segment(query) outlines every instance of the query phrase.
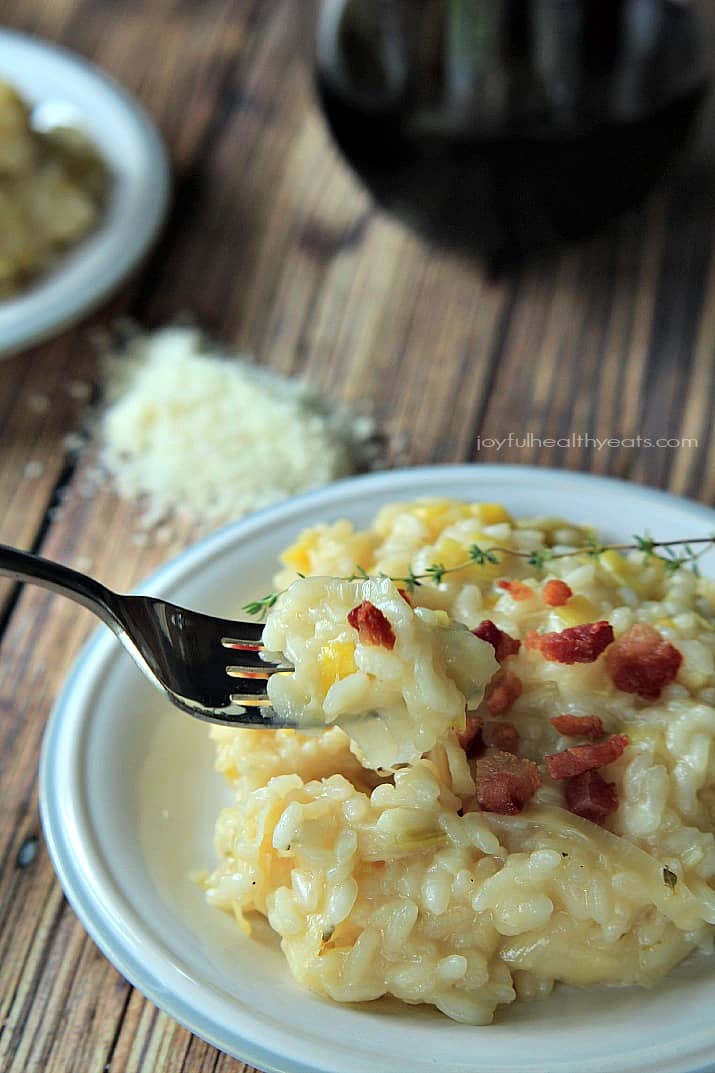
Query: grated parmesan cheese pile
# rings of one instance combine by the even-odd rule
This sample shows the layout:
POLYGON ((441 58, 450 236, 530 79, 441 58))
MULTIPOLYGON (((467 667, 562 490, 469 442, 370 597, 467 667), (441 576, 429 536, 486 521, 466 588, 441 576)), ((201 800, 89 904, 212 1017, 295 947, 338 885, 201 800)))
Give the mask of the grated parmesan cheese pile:
POLYGON ((121 351, 108 355, 107 407, 101 418, 102 463, 112 476, 121 496, 143 499, 145 509, 142 523, 148 527, 179 511, 198 522, 216 522, 236 518, 287 497, 327 483, 375 463, 380 447, 373 420, 338 407, 330 408, 304 384, 266 372, 242 358, 216 350, 195 327, 169 327, 150 335, 135 335, 121 351))

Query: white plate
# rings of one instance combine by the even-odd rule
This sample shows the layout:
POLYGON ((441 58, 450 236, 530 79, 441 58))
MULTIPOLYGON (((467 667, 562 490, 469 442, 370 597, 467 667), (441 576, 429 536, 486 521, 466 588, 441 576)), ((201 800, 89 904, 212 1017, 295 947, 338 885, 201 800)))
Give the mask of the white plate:
MULTIPOLYGON (((193 868, 211 867, 213 822, 227 795, 215 772, 205 726, 162 703, 112 636, 103 630, 81 654, 50 719, 41 762, 41 810, 48 846, 67 896, 91 936, 124 975, 170 1015, 218 1047, 264 1070, 286 1073, 432 1073, 437 1069, 457 1073, 600 1073, 686 1073, 714 1068, 715 1046, 715 963, 693 960, 654 990, 559 991, 546 1001, 510 1007, 487 1029, 457 1024, 427 1008, 412 1008, 388 1001, 352 1007, 334 1005, 303 991, 293 982, 268 928, 259 930, 259 941, 245 938, 230 918, 208 908, 188 875, 193 868)), ((522 467, 484 465, 412 469, 348 480, 269 509, 230 526, 191 548, 148 581, 143 590, 222 616, 239 616, 243 601, 268 591, 277 555, 305 525, 347 517, 362 525, 386 502, 429 494, 502 502, 518 515, 558 513, 580 522, 594 521, 614 538, 648 530, 664 538, 686 538, 714 531, 715 515, 707 508, 653 491, 602 478, 522 467)))
POLYGON ((164 217, 169 195, 169 167, 166 152, 155 126, 136 101, 110 78, 80 58, 50 43, 0 28, 0 79, 13 85, 28 102, 42 107, 48 124, 67 123, 87 133, 108 165, 112 184, 109 202, 97 230, 59 259, 56 265, 20 296, 0 301, 0 358, 58 332, 99 303, 113 289, 117 287, 147 250, 164 217))

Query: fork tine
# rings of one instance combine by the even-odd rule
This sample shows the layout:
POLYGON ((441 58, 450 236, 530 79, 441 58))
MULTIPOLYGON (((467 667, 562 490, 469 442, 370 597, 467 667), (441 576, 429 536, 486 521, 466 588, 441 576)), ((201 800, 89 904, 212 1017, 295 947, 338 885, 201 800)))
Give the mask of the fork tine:
MULTIPOLYGON (((263 624, 258 623, 243 622, 234 626, 240 626, 241 636, 228 635, 221 638, 221 643, 223 647, 258 651, 264 647, 262 642, 263 628, 263 624)), ((227 626, 232 625, 227 622, 227 626)))
POLYGON ((250 652, 258 652, 263 650, 264 646, 262 642, 250 640, 227 637, 221 637, 221 645, 227 649, 240 650, 250 652))
MULTIPOLYGON (((283 670, 291 670, 295 669, 285 660, 284 654, 277 652, 268 652, 264 650, 247 649, 234 653, 234 659, 239 660, 234 666, 247 672, 269 670, 273 667, 283 670)), ((231 657, 227 655, 227 660, 231 657)))
POLYGON ((233 704, 239 705, 245 707, 271 707, 271 702, 266 694, 231 694, 230 699, 233 704))
POLYGON ((226 667, 226 673, 231 677, 266 680, 278 673, 288 673, 294 670, 292 666, 284 664, 279 664, 274 666, 269 664, 265 664, 261 667, 246 665, 230 665, 226 667))

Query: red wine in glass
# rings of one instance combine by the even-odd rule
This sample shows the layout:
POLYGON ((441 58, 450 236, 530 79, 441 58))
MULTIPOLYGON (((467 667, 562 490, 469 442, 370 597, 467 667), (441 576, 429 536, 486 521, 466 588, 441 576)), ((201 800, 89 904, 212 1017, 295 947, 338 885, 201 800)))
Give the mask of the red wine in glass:
POLYGON ((692 0, 322 0, 317 13, 315 59, 316 88, 326 120, 340 149, 381 206, 436 241, 485 257, 493 272, 508 270, 533 252, 590 234, 647 193, 686 143, 707 91, 706 40, 692 0))

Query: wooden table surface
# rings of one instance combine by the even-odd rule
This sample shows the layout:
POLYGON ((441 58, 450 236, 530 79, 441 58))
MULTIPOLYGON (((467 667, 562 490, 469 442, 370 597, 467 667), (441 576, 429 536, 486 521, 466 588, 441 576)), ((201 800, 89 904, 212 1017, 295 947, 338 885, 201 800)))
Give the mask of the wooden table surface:
MULTIPOLYGON (((107 489, 89 499, 78 494, 93 454, 91 443, 77 455, 71 437, 86 417, 88 385, 98 392, 101 379, 89 330, 125 314, 154 327, 189 309, 209 331, 277 372, 303 377, 334 399, 370 402, 383 425, 407 436, 409 463, 475 461, 532 463, 596 471, 663 488, 712 503, 715 496, 715 437, 712 418, 715 387, 714 125, 704 122, 699 163, 631 215, 588 244, 494 284, 476 267, 432 249, 377 210, 338 158, 315 111, 296 41, 297 0, 0 0, 0 22, 54 39, 95 61, 135 93, 155 117, 171 151, 176 181, 174 204, 162 240, 139 273, 93 319, 50 342, 0 364, 0 539, 86 569, 115 588, 126 589, 187 544, 193 534, 177 525, 166 540, 136 540, 136 511, 107 489), (685 447, 545 446, 539 440, 572 434, 603 438, 688 439, 685 447), (520 444, 487 445, 511 433, 520 444)), ((7 1073, 34 1071, 232 1073, 247 1068, 194 1037, 133 990, 90 942, 62 895, 43 844, 38 815, 36 771, 44 725, 61 680, 95 621, 69 603, 4 583, 0 593, 0 1069, 7 1073)))

